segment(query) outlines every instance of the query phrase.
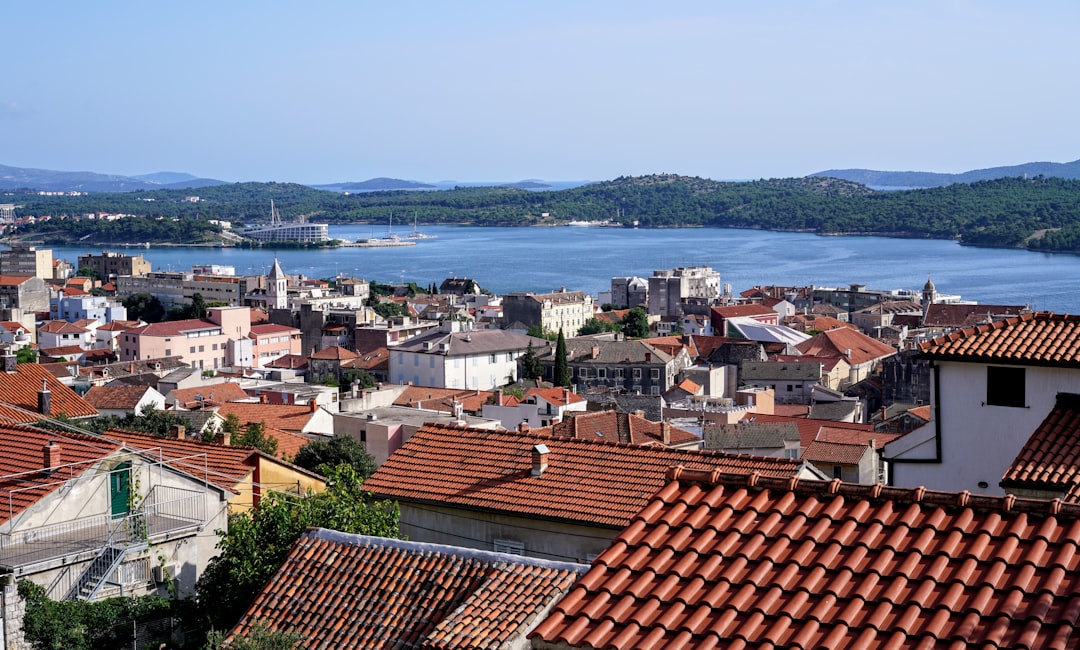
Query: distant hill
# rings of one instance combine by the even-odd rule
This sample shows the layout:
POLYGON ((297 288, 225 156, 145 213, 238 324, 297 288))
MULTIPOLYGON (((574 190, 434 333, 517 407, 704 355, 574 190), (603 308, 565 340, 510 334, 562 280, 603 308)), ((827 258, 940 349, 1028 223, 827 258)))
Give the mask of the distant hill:
POLYGON ((38 191, 65 192, 77 191, 84 192, 127 192, 141 190, 198 188, 226 184, 226 182, 212 179, 198 178, 189 174, 174 172, 162 172, 133 177, 86 172, 72 172, 13 167, 0 165, 0 190, 28 189, 38 191))
POLYGON ((871 170, 863 169, 835 169, 809 174, 813 177, 833 177, 863 184, 876 189, 905 189, 941 187, 957 183, 971 183, 1002 178, 1043 176, 1067 179, 1080 179, 1080 160, 1067 163, 1039 162, 974 170, 956 174, 912 171, 900 172, 871 170))
POLYGON ((336 184, 334 186, 346 191, 371 191, 437 189, 434 185, 414 181, 383 177, 379 177, 359 182, 351 182, 336 184))

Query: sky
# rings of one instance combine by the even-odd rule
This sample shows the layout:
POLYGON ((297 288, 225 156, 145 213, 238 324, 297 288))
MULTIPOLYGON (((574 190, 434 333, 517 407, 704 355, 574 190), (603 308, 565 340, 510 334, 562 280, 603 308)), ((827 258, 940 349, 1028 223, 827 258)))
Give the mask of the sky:
POLYGON ((346 182, 382 176, 423 181, 604 180, 626 175, 673 173, 724 180, 789 177, 840 168, 952 172, 1035 161, 1068 162, 1079 158, 1080 54, 1080 4, 1072 0, 1036 2, 956 0, 821 0, 640 2, 629 0, 514 2, 425 2, 189 0, 175 1, 13 2, 4 12, 4 55, 0 61, 0 165, 128 175, 175 171, 228 181, 346 182))

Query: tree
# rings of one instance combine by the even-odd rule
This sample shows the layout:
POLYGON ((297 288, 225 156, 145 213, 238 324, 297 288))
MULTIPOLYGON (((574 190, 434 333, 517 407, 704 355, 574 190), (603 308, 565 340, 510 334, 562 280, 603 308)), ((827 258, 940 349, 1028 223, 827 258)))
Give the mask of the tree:
POLYGON ((396 316, 408 316, 408 309, 406 305, 393 302, 375 302, 372 307, 376 314, 384 318, 390 318, 396 316))
POLYGON ((16 353, 16 364, 31 363, 37 363, 38 359, 37 353, 34 349, 27 347, 22 347, 16 353))
POLYGON ((578 334, 585 335, 597 334, 607 332, 619 332, 622 328, 620 324, 606 320, 602 320, 594 317, 587 320, 580 328, 578 334))
POLYGON ((568 363, 566 344, 562 328, 560 328, 557 335, 555 357, 554 361, 553 382, 556 386, 569 387, 571 384, 571 378, 568 363))
POLYGON ((148 293, 142 292, 126 297, 121 301, 126 310, 129 319, 140 320, 150 323, 154 323, 161 322, 165 315, 165 310, 158 298, 148 293))
POLYGON ((356 381, 359 389, 373 388, 377 383, 374 377, 370 373, 363 369, 351 369, 342 373, 341 382, 341 386, 346 388, 351 387, 352 383, 356 381))
POLYGON ((267 433, 264 422, 250 422, 236 435, 230 434, 230 444, 233 446, 251 446, 256 448, 271 456, 275 456, 277 451, 278 443, 277 439, 267 433))
POLYGON ((642 307, 635 307, 628 312, 624 317, 622 321, 622 330, 626 338, 644 338, 649 336, 649 331, 648 314, 642 307))
POLYGON ((292 462, 300 467, 323 474, 330 468, 343 464, 351 466, 361 478, 366 480, 377 468, 374 458, 366 449, 365 445, 349 435, 337 435, 330 440, 314 440, 301 447, 292 462))
POLYGON ((93 280, 98 280, 99 278, 96 270, 91 267, 80 267, 76 273, 76 277, 85 277, 89 278, 93 280))
POLYGON ((521 369, 521 375, 524 379, 533 380, 543 378, 543 366, 535 352, 531 340, 528 344, 526 352, 520 357, 521 369))
POLYGON ((556 334, 548 330, 545 330, 540 324, 536 324, 529 327, 527 331, 527 335, 536 338, 541 338, 553 341, 557 338, 556 334))
POLYGON ((229 643, 225 643, 226 633, 214 630, 207 636, 207 642, 201 650, 293 650, 299 647, 302 635, 290 632, 271 630, 263 621, 255 621, 247 634, 234 637, 229 643))
POLYGON ((262 498, 257 508, 230 516, 228 531, 219 530, 218 555, 211 560, 197 584, 197 609, 202 621, 215 629, 231 629, 272 574, 280 567, 293 544, 308 527, 321 527, 348 533, 387 537, 398 537, 399 510, 396 502, 376 501, 363 490, 361 476, 349 465, 340 465, 327 471, 327 491, 301 498, 293 494, 271 492, 262 498))

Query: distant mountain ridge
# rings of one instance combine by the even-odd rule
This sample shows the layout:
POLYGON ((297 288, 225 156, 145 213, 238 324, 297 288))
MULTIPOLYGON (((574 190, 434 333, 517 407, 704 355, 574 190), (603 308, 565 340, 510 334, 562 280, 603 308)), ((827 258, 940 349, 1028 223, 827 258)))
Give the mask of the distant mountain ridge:
POLYGON ((0 190, 28 189, 37 191, 66 192, 76 191, 87 192, 125 192, 141 190, 196 188, 227 184, 225 181, 201 178, 177 172, 161 172, 132 177, 88 172, 71 172, 12 167, 0 165, 0 190))
POLYGON ((1066 163, 1032 162, 1011 166, 1005 166, 974 170, 956 174, 912 171, 897 172, 862 169, 833 169, 808 175, 814 177, 832 177, 859 183, 875 188, 896 189, 941 187, 957 183, 971 183, 1002 178, 1044 176, 1075 180, 1080 178, 1080 160, 1066 163))

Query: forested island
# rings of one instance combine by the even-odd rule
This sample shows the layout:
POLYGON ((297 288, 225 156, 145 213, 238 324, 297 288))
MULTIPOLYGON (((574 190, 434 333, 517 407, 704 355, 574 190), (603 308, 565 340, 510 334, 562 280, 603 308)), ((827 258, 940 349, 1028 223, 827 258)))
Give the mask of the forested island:
POLYGON ((822 233, 958 239, 963 244, 1023 248, 1044 251, 1080 252, 1080 181, 1055 178, 1010 178, 916 190, 882 192, 848 181, 822 177, 726 182, 667 174, 617 179, 558 191, 532 191, 509 187, 471 187, 437 191, 395 191, 342 194, 289 183, 245 183, 199 188, 197 202, 190 201, 191 190, 159 190, 73 196, 39 196, 31 193, 8 195, 3 201, 15 203, 18 217, 35 216, 38 223, 19 226, 14 236, 52 243, 59 241, 182 243, 211 242, 220 237, 220 228, 211 219, 250 224, 267 220, 271 198, 285 221, 299 218, 332 224, 387 223, 392 213, 403 222, 489 226, 559 225, 571 220, 607 221, 643 227, 729 227, 822 233), (140 215, 138 229, 126 222, 76 218, 90 212, 140 215))

